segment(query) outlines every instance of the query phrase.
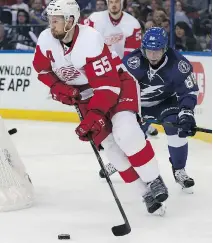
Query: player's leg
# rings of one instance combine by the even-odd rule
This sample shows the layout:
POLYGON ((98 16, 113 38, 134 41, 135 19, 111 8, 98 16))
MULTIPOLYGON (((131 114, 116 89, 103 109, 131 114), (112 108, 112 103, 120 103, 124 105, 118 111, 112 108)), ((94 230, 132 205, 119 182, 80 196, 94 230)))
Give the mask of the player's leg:
MULTIPOLYGON (((104 130, 94 138, 94 141, 97 146, 99 146, 101 141, 101 144, 107 157, 113 164, 114 165, 110 164, 111 167, 116 168, 124 182, 129 184, 136 189, 139 190, 139 193, 144 199, 148 212, 153 213, 160 208, 161 208, 162 204, 158 202, 152 197, 151 198, 150 192, 148 195, 148 189, 146 184, 142 181, 137 173, 131 165, 126 156, 116 143, 113 136, 112 135, 111 130, 107 129, 108 130, 104 130)), ((86 114, 87 110, 88 103, 84 102, 86 103, 79 104, 79 107, 81 112, 83 116, 86 114)), ((166 210, 162 207, 161 212, 162 213, 166 210)))
POLYGON ((149 141, 145 139, 145 136, 140 127, 137 121, 136 116, 133 112, 127 111, 122 111, 115 114, 112 118, 112 122, 113 126, 112 130, 113 136, 116 142, 121 149, 127 156, 129 161, 134 169, 140 177, 149 187, 153 195, 158 201, 162 202, 167 199, 168 195, 167 189, 162 179, 158 168, 158 164, 153 150, 151 145, 149 141))
POLYGON ((120 175, 124 182, 132 186, 132 188, 138 190, 140 195, 142 196, 145 203, 148 211, 149 213, 153 213, 159 209, 162 205, 160 202, 156 201, 154 197, 152 195, 146 183, 143 182, 136 171, 135 170, 130 163, 127 156, 124 153, 118 146, 115 141, 111 133, 102 143, 102 145, 104 148, 104 152, 110 162, 114 164, 110 166, 114 166, 120 175))
POLYGON ((149 141, 145 139, 145 134, 141 129, 136 116, 137 113, 140 113, 141 109, 140 98, 140 88, 137 81, 133 80, 131 76, 124 72, 120 74, 122 75, 121 81, 122 87, 119 102, 117 106, 112 110, 111 114, 112 130, 113 136, 115 140, 118 145, 128 158, 129 161, 142 180, 148 185, 151 191, 154 198, 161 202, 165 201, 168 196, 168 191, 160 175, 158 167, 158 163, 151 145, 149 141))
MULTIPOLYGON (((146 122, 147 123, 140 124, 140 126, 144 133, 147 135, 147 134, 152 136, 156 136, 158 134, 158 130, 153 127, 150 123, 146 122)), ((116 168, 114 167, 112 163, 109 163, 105 165, 105 169, 109 176, 110 176, 117 172, 116 168)), ((99 172, 99 176, 102 178, 105 178, 105 176, 103 171, 102 168, 99 172)))
MULTIPOLYGON (((140 123, 139 124, 142 130, 145 134, 146 135, 148 134, 152 136, 156 136, 158 134, 158 130, 153 127, 152 126, 151 124, 147 122, 143 123, 138 122, 140 123)), ((109 163, 105 165, 105 169, 109 176, 110 176, 117 172, 116 168, 114 167, 112 163, 109 163)), ((105 178, 105 176, 103 171, 102 168, 99 172, 99 176, 102 178, 105 178)), ((147 136, 146 137, 147 139, 147 136)))
MULTIPOLYGON (((173 173, 176 181, 178 183, 184 188, 188 188, 194 186, 194 180, 188 176, 185 169, 188 153, 188 143, 186 138, 180 138, 178 135, 178 130, 177 128, 164 125, 164 128, 167 135, 168 143, 168 148, 170 156, 170 161, 172 164, 173 173)), ((177 115, 175 114, 169 116, 165 118, 164 119, 165 122, 171 122, 175 123, 177 120, 177 115)))

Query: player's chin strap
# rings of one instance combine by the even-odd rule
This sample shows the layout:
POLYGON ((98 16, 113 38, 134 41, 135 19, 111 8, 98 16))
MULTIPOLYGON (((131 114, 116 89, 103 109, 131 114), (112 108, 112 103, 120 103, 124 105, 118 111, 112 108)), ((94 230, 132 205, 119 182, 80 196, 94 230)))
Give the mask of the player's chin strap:
POLYGON ((72 29, 66 30, 66 29, 68 22, 65 22, 64 31, 66 34, 62 41, 64 42, 68 36, 70 32, 74 27, 73 25, 71 28, 72 29))
MULTIPOLYGON (((65 21, 64 30, 64 31, 66 34, 62 41, 66 40, 66 39, 71 31, 76 25, 77 24, 73 24, 71 28, 68 30, 66 29, 68 24, 68 21, 65 21)), ((74 20, 74 17, 73 18, 74 20)), ((73 21, 73 23, 74 23, 74 22, 73 21)))

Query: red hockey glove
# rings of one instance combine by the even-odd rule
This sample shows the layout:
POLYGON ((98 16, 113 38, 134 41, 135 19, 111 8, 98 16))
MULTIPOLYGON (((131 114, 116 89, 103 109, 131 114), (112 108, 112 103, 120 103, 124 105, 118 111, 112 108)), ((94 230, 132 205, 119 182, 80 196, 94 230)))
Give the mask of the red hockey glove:
POLYGON ((78 135, 80 140, 85 141, 89 141, 88 135, 91 135, 92 137, 93 138, 97 136, 101 131, 101 130, 105 128, 106 124, 106 117, 102 113, 97 110, 90 110, 87 114, 84 119, 76 129, 75 131, 77 135, 78 135))
POLYGON ((51 87, 50 91, 53 99, 58 101, 64 104, 71 105, 77 104, 80 101, 81 97, 79 90, 77 88, 73 88, 72 86, 65 84, 59 81, 59 82, 54 83, 51 87))

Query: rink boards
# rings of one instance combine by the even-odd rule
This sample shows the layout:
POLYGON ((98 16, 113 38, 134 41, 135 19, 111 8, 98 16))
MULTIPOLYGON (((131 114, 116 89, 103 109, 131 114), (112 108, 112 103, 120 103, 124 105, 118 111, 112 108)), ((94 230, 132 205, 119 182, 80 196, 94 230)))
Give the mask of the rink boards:
MULTIPOLYGON (((37 80, 37 74, 34 70, 32 65, 33 53, 13 52, 9 53, 4 53, 0 53, 0 89, 1 93, 0 98, 0 115, 5 118, 16 119, 25 119, 36 120, 55 121, 78 122, 79 120, 74 108, 69 106, 63 105, 53 100, 52 99, 49 93, 49 88, 47 87, 37 80)), ((195 112, 197 123, 200 127, 211 128, 212 120, 211 121, 212 113, 212 56, 208 54, 202 53, 202 55, 185 53, 185 55, 191 62, 194 68, 194 74, 198 83, 199 88, 198 105, 196 108, 195 112)), ((207 134, 199 133, 195 136, 205 141, 211 142, 211 136, 207 134)), ((158 128, 163 131, 159 126, 158 128)))

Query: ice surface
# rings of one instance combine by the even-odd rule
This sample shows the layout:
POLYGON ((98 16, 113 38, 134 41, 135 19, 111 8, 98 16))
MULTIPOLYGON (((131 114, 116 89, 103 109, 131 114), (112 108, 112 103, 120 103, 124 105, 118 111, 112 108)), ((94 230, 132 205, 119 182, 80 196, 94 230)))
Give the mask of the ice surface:
POLYGON ((31 177, 36 191, 36 202, 32 208, 19 211, 0 214, 0 243, 58 243, 57 235, 65 233, 71 235, 71 239, 64 242, 77 243, 166 243, 211 243, 211 221, 212 195, 211 178, 212 172, 211 145, 198 140, 190 139, 189 144, 189 157, 187 169, 188 174, 195 179, 196 186, 193 195, 183 193, 180 188, 174 181, 170 165, 168 161, 167 142, 165 135, 161 134, 156 139, 151 139, 159 161, 162 174, 169 189, 170 196, 167 202, 167 212, 165 216, 161 217, 148 214, 141 199, 133 189, 122 183, 118 175, 111 177, 118 195, 132 226, 132 231, 129 235, 122 237, 114 237, 110 228, 123 222, 107 184, 104 180, 100 180, 98 175, 99 167, 89 143, 80 142, 74 132, 76 124, 62 123, 22 121, 6 120, 7 129, 17 127, 18 133, 12 137, 31 177))

